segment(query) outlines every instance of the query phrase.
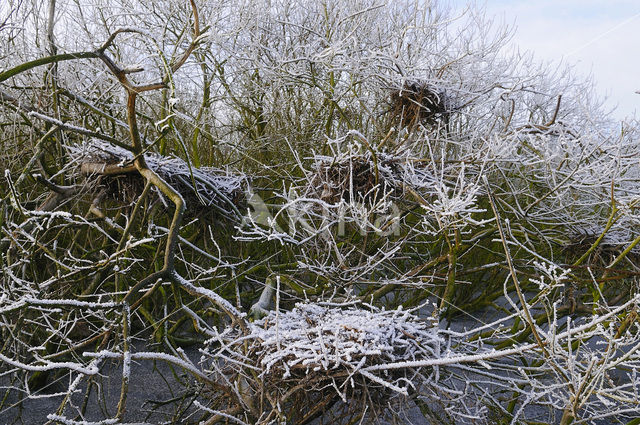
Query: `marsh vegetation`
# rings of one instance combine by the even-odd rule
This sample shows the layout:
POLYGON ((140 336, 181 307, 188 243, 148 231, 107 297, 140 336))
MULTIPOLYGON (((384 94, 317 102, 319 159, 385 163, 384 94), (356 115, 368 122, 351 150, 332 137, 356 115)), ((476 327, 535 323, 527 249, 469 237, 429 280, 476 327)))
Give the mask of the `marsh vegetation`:
POLYGON ((472 8, 457 17, 441 2, 316 0, 164 1, 150 0, 31 1, 7 0, 0 8, 0 129, 2 174, 0 186, 0 416, 13 414, 23 399, 56 398, 60 405, 47 416, 51 424, 105 424, 134 422, 274 424, 404 422, 406 409, 420 410, 420 423, 638 423, 640 374, 639 282, 640 272, 640 142, 637 121, 614 122, 603 109, 589 82, 575 79, 570 70, 540 65, 529 55, 506 50, 510 31, 472 8), (172 393, 140 420, 140 407, 127 402, 135 362, 169 365, 172 393), (108 407, 100 384, 115 361, 120 382, 119 402, 108 407), (98 399, 104 407, 99 414, 89 406, 98 399))

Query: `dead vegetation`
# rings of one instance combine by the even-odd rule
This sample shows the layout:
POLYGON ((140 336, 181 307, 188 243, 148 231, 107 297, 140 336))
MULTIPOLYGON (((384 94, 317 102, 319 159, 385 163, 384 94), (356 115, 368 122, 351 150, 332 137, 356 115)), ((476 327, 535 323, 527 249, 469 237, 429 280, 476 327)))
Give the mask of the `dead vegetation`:
POLYGON ((381 176, 377 165, 369 155, 352 156, 342 161, 330 160, 319 160, 315 172, 310 181, 310 186, 318 191, 318 198, 328 203, 334 204, 341 201, 350 202, 375 201, 384 192, 397 190, 393 182, 381 176))
MULTIPOLYGON (((406 403, 406 397, 413 391, 418 369, 397 366, 407 362, 438 357, 440 348, 444 341, 435 330, 408 310, 383 311, 367 305, 322 303, 300 303, 290 311, 271 311, 268 316, 249 325, 249 334, 212 339, 203 356, 208 369, 217 370, 215 382, 226 382, 228 386, 238 388, 235 401, 226 406, 231 411, 251 412, 254 420, 261 418, 260 423, 268 423, 277 418, 285 418, 292 423, 305 424, 322 415, 332 414, 336 419, 361 420, 366 414, 371 418, 380 417, 389 405, 406 403), (221 360, 225 367, 218 367, 221 360)), ((234 394, 229 387, 227 393, 234 394)))
MULTIPOLYGON (((132 361, 167 362, 186 375, 168 383, 175 410, 161 419, 140 418, 149 423, 185 422, 258 424, 379 422, 408 400, 440 406, 449 415, 432 423, 480 423, 494 419, 521 423, 537 419, 529 414, 541 408, 564 415, 561 423, 633 420, 638 407, 636 385, 640 376, 638 306, 638 132, 632 125, 610 133, 597 108, 581 110, 583 90, 489 50, 474 53, 474 45, 451 45, 434 59, 443 23, 431 20, 431 2, 416 2, 399 21, 395 2, 338 1, 332 11, 310 1, 247 2, 246 14, 209 1, 200 15, 195 2, 114 2, 114 21, 83 41, 74 33, 60 55, 22 48, 43 45, 26 38, 13 47, 14 63, 0 74, 0 100, 12 111, 0 128, 12 150, 0 189, 0 335, 0 374, 10 380, 6 391, 39 400, 42 377, 68 382, 50 422, 96 424, 138 422, 140 407, 127 402, 132 361), (87 415, 94 377, 114 373, 103 365, 113 360, 120 366, 120 397, 114 410, 99 393, 97 400, 106 407, 100 415, 87 415), (252 213, 246 214, 244 195, 248 177, 225 166, 268 172, 252 213), (26 106, 17 101, 28 84, 52 105, 26 106), (576 239, 568 231, 570 223, 593 224, 595 229, 576 239), (196 343, 204 356, 197 366, 181 349, 196 343), (402 48, 394 60, 380 34, 402 48), (180 396, 197 408, 193 415, 174 403, 180 396), (242 217, 247 220, 211 224, 211 219, 242 217), (36 187, 26 179, 41 171, 36 187), (465 323, 457 313, 479 316, 465 323), (162 59, 158 46, 174 54, 162 59), (561 111, 559 91, 568 99, 561 111), (329 28, 327 35, 307 28, 329 28), (174 151, 184 159, 159 154, 174 151)), ((86 21, 102 28, 104 4, 88 2, 86 21)), ((488 36, 483 20, 472 20, 466 31, 470 40, 488 36)), ((67 33, 78 19, 77 10, 63 12, 67 33)), ((14 23, 40 19, 29 8, 14 23)), ((55 9, 49 8, 49 33, 54 35, 55 9)), ((14 409, 0 401, 0 416, 14 409)))
MULTIPOLYGON (((164 157, 156 153, 150 152, 145 154, 146 161, 150 168, 179 192, 186 202, 188 214, 200 217, 222 217, 235 220, 240 219, 246 206, 245 192, 248 181, 247 176, 213 167, 196 168, 178 157, 164 157)), ((72 161, 77 164, 76 171, 78 177, 85 180, 91 191, 97 194, 98 198, 106 198, 126 204, 131 204, 140 196, 144 189, 144 180, 133 164, 134 156, 126 150, 98 140, 92 140, 80 146, 68 146, 72 161)))
POLYGON ((451 103, 447 93, 431 84, 420 81, 406 81, 400 89, 393 91, 391 95, 391 106, 390 113, 394 120, 398 122, 401 127, 406 127, 410 128, 420 124, 427 126, 436 127, 439 125, 446 125, 452 112, 451 103))
POLYGON ((398 201, 404 198, 407 187, 425 189, 432 186, 434 170, 431 163, 397 153, 385 152, 381 148, 386 139, 375 146, 356 131, 332 142, 332 156, 316 155, 313 159, 313 167, 306 172, 306 182, 300 190, 311 197, 319 199, 329 204, 347 203, 372 205, 381 200, 398 201))

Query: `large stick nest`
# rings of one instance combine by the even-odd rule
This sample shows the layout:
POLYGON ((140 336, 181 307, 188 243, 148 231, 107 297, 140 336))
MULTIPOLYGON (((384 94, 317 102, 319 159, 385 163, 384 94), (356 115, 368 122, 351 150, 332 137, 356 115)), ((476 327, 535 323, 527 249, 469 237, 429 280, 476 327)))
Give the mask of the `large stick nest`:
POLYGON ((401 127, 410 127, 420 124, 432 126, 448 122, 451 113, 450 100, 446 92, 424 82, 417 82, 405 82, 401 88, 391 93, 391 113, 394 118, 398 120, 401 127))
POLYGON ((280 381, 290 377, 330 371, 355 373, 373 365, 416 360, 436 355, 441 342, 435 331, 409 312, 401 310, 388 311, 353 307, 345 309, 319 304, 299 303, 292 311, 278 314, 272 311, 268 316, 254 323, 252 334, 256 340, 255 355, 263 369, 262 376, 280 381))
MULTIPOLYGON (((245 192, 248 180, 244 174, 232 173, 228 171, 212 167, 191 168, 186 161, 176 157, 165 157, 155 153, 145 153, 146 164, 183 196, 186 203, 187 211, 198 216, 211 214, 228 218, 238 219, 245 208, 245 192)), ((116 146, 95 139, 81 145, 68 146, 67 149, 73 161, 78 164, 77 173, 87 178, 88 184, 95 186, 96 192, 102 192, 110 198, 125 203, 130 203, 140 195, 144 186, 144 180, 133 166, 133 156, 131 152, 116 146)))
POLYGON ((370 151, 363 154, 352 154, 340 155, 336 157, 318 156, 314 158, 314 169, 308 179, 307 194, 330 204, 335 204, 340 202, 375 203, 383 197, 392 200, 399 200, 403 198, 406 186, 419 190, 428 189, 433 185, 432 173, 422 165, 415 164, 410 159, 377 152, 374 156, 370 151))
POLYGON ((356 202, 375 201, 386 191, 396 192, 397 188, 393 181, 381 175, 379 167, 371 160, 370 155, 361 155, 347 158, 343 160, 319 160, 316 164, 316 172, 310 182, 310 187, 317 189, 316 196, 323 201, 334 204, 343 200, 347 202, 356 202))
MULTIPOLYGON (((444 341, 437 330, 410 312, 399 309, 391 311, 379 310, 371 306, 362 307, 341 305, 300 303, 291 311, 270 312, 266 317, 249 325, 249 334, 231 341, 227 339, 212 341, 223 346, 218 350, 205 350, 205 361, 219 363, 221 359, 237 359, 227 363, 227 371, 216 378, 217 382, 231 382, 241 376, 242 386, 250 388, 251 399, 260 394, 270 401, 273 409, 278 409, 288 417, 309 417, 314 411, 313 406, 323 404, 324 410, 342 399, 345 407, 365 398, 386 407, 393 396, 408 395, 408 390, 415 384, 417 371, 410 367, 384 368, 388 365, 439 357, 444 341), (306 406, 310 411, 300 412, 301 406, 306 406)), ((222 368, 212 367, 220 372, 222 368)))

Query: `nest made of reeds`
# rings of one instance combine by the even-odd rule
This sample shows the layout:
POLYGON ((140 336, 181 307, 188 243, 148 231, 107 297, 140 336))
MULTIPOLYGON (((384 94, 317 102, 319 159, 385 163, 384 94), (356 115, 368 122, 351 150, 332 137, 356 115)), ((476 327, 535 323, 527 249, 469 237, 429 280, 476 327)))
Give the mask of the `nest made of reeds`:
POLYGON ((341 201, 363 203, 369 203, 377 201, 383 196, 397 196, 401 189, 400 185, 395 178, 395 165, 393 161, 373 159, 369 153, 362 155, 353 155, 343 158, 328 158, 320 157, 316 158, 315 169, 309 181, 309 187, 317 198, 331 204, 335 204, 341 201))
MULTIPOLYGON (((245 192, 248 180, 244 174, 233 173, 213 167, 194 168, 185 161, 176 157, 165 157, 156 153, 145 153, 146 164, 183 196, 189 213, 196 216, 212 216, 239 219, 246 208, 245 192)), ((77 165, 78 174, 87 179, 87 184, 95 186, 95 192, 101 192, 108 198, 127 204, 133 202, 141 194, 144 187, 144 181, 142 177, 132 165, 133 155, 129 151, 102 141, 94 139, 81 145, 68 146, 67 150, 72 159, 77 165)))
POLYGON ((431 84, 424 82, 406 81, 401 88, 392 92, 390 101, 391 105, 391 114, 394 119, 399 121, 400 127, 412 127, 419 124, 430 126, 436 126, 440 124, 445 124, 449 121, 449 117, 451 113, 450 103, 447 92, 439 89, 431 84))
MULTIPOLYGON (((214 377, 216 382, 226 381, 233 385, 233 379, 240 379, 245 394, 267 394, 266 399, 284 413, 309 418, 322 406, 324 411, 340 400, 351 412, 365 393, 368 401, 379 402, 382 407, 399 395, 407 395, 417 370, 411 367, 384 367, 396 364, 401 366, 408 362, 441 356, 440 348, 445 342, 436 329, 410 312, 400 309, 388 311, 354 304, 342 305, 305 302, 297 304, 291 311, 272 311, 264 318, 249 324, 247 333, 227 339, 210 341, 213 345, 222 347, 217 350, 204 350, 203 361, 216 363, 215 367, 206 367, 222 372, 221 362, 226 365, 224 373, 214 377)), ((254 396, 250 395, 247 399, 254 400, 254 396)), ((305 423, 297 420, 293 423, 305 423)))
MULTIPOLYGON (((562 249, 564 253, 575 255, 577 253, 579 255, 591 249, 590 261, 590 265, 594 266, 599 263, 602 266, 609 264, 625 250, 633 239, 632 233, 622 227, 610 229, 605 232, 605 228, 601 226, 584 227, 570 226, 565 232, 568 237, 562 249), (595 245, 596 249, 592 249, 595 245)), ((636 247, 626 254, 626 258, 635 264, 640 257, 640 249, 636 247)))

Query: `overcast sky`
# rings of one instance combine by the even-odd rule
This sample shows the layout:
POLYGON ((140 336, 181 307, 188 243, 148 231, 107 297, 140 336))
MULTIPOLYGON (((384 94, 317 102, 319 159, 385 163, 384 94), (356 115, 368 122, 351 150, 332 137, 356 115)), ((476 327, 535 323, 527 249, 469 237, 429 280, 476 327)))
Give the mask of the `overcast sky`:
MULTIPOLYGON (((489 16, 497 15, 508 23, 517 26, 514 42, 522 49, 533 51, 538 59, 559 61, 574 64, 577 72, 593 75, 600 94, 608 97, 608 106, 619 105, 614 117, 621 118, 631 115, 636 111, 640 118, 640 94, 634 93, 640 90, 640 0, 479 0, 479 4, 485 4, 489 16)), ((472 0, 449 0, 453 6, 461 9, 472 0)))

